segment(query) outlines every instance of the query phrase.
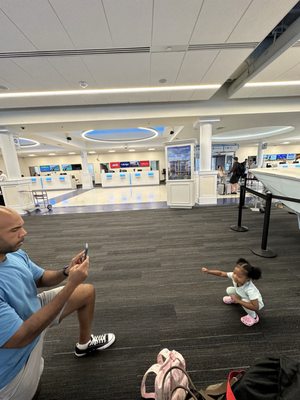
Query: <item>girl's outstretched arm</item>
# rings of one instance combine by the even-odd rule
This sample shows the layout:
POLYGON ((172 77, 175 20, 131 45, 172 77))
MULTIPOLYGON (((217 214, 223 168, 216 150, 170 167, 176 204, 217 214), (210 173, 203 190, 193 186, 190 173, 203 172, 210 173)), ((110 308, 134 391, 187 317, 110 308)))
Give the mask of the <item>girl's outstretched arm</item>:
POLYGON ((226 277, 227 279, 228 275, 227 277, 227 272, 226 272, 219 270, 211 270, 205 267, 202 267, 202 272, 213 275, 221 277, 226 277))

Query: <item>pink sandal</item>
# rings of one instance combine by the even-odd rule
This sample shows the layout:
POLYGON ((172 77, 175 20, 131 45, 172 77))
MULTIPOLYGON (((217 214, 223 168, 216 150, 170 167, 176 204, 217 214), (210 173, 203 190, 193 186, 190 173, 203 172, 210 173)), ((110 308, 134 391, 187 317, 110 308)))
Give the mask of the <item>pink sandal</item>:
POLYGON ((224 296, 223 298, 223 302, 226 304, 234 304, 236 303, 234 299, 230 296, 224 296))
POLYGON ((245 325, 250 327, 259 322, 259 318, 257 314, 256 318, 251 317, 248 313, 246 316, 242 317, 241 318, 241 322, 245 325))

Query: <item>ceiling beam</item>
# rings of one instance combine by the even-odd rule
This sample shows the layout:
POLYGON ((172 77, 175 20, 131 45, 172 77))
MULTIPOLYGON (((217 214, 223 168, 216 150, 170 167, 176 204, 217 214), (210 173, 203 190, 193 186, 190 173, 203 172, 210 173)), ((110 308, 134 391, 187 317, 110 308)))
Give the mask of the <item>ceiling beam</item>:
POLYGON ((260 72, 264 69, 300 39, 300 17, 298 17, 278 39, 272 44, 256 59, 252 63, 248 65, 247 69, 243 71, 239 77, 228 87, 228 97, 231 98, 233 94, 243 87, 246 83, 252 79, 260 72))

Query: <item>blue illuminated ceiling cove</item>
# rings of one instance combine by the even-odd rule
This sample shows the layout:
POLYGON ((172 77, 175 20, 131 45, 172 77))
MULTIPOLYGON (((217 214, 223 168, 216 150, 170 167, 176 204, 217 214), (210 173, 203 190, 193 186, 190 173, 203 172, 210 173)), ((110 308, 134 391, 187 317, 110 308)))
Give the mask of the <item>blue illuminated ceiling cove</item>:
POLYGON ((120 129, 92 130, 86 131, 82 133, 82 137, 88 140, 107 143, 124 143, 137 142, 149 140, 154 139, 154 138, 163 134, 165 127, 163 126, 159 126, 155 127, 146 127, 126 128, 120 129))

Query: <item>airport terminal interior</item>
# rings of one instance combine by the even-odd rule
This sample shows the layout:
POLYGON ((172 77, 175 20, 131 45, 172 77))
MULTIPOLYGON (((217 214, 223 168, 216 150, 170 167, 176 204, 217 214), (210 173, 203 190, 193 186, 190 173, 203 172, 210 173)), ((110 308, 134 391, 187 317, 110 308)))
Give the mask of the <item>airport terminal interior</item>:
MULTIPOLYGON (((79 359, 73 355, 78 333, 76 315, 69 316, 61 325, 48 330, 44 342, 44 368, 36 398, 43 400, 81 399, 126 400, 141 399, 140 387, 143 376, 163 348, 179 351, 185 357, 187 370, 198 389, 225 380, 230 370, 247 370, 263 357, 292 357, 300 362, 299 338, 300 186, 300 2, 292 0, 34 0, 0 2, 0 190, 0 204, 10 207, 22 215, 28 233, 22 247, 34 262, 46 269, 60 270, 88 242, 90 262, 88 281, 97 288, 93 333, 114 332, 117 340, 110 348, 79 359), (240 257, 262 270, 262 278, 257 283, 265 305, 259 312, 259 322, 250 327, 240 322, 245 312, 238 304, 225 304, 222 300, 231 281, 201 272, 202 267, 231 272, 240 257)), ((147 385, 149 392, 155 383, 152 376, 147 385)))

